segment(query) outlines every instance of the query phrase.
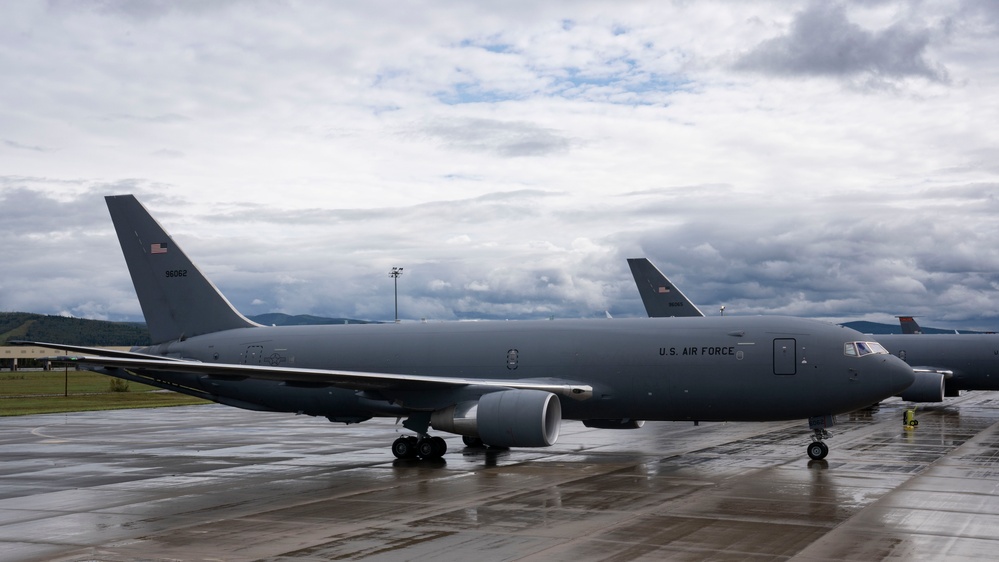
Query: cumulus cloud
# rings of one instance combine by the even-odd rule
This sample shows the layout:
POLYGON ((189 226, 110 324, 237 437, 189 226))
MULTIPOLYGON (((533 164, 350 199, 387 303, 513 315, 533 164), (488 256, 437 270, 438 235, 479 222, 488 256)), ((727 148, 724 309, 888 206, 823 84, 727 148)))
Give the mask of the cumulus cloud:
POLYGON ((504 157, 543 156, 549 154, 567 152, 571 146, 571 141, 556 131, 538 126, 528 122, 505 122, 487 119, 459 119, 429 123, 422 127, 422 131, 428 136, 436 139, 448 148, 459 150, 491 152, 504 157))
POLYGON ((38 2, 13 3, 0 22, 0 70, 11 87, 0 89, 0 237, 5 259, 0 275, 0 309, 135 320, 141 315, 101 196, 134 192, 235 305, 248 315, 274 311, 378 319, 393 317, 392 267, 406 267, 399 281, 400 314, 407 319, 497 319, 642 316, 643 310, 624 258, 648 256, 707 312, 726 304, 726 314, 782 313, 839 320, 918 314, 927 326, 995 329, 999 307, 997 135, 996 10, 973 2, 813 2, 790 14, 783 3, 709 1, 661 3, 653 10, 644 2, 371 3, 113 2, 38 2))
POLYGON ((767 40, 748 51, 735 64, 736 69, 758 71, 778 75, 852 76, 867 75, 876 79, 919 77, 934 81, 945 82, 948 78, 945 70, 927 60, 927 50, 933 35, 932 29, 916 26, 908 22, 897 22, 882 29, 868 30, 849 20, 845 6, 835 2, 812 2, 806 9, 797 14, 786 34, 767 40))
POLYGON ((7 146, 16 149, 33 151, 40 152, 46 152, 52 150, 41 146, 28 146, 12 140, 5 140, 4 143, 7 146))

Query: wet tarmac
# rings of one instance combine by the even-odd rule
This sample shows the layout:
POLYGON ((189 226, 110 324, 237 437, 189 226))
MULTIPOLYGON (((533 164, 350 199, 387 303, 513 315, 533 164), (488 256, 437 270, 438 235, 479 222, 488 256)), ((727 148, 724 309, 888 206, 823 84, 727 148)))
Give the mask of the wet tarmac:
POLYGON ((633 431, 595 430, 567 421, 558 444, 548 449, 466 450, 458 437, 446 437, 450 451, 441 462, 395 460, 388 447, 400 430, 390 419, 347 427, 312 418, 250 412, 215 405, 174 408, 0 418, 0 559, 5 561, 258 560, 531 560, 765 560, 994 559, 999 549, 999 393, 975 392, 919 411, 916 431, 902 429, 903 403, 892 399, 874 411, 839 417, 826 461, 811 461, 804 455, 809 433, 804 422, 760 423, 652 423, 633 431))

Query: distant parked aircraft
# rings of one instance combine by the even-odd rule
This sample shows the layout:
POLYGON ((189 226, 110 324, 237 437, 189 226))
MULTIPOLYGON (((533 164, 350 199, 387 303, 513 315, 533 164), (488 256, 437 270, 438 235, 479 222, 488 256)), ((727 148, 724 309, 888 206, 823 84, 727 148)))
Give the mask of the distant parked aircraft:
POLYGON ((899 316, 900 325, 902 334, 922 334, 921 328, 912 316, 899 316))
MULTIPOLYGON (((913 317, 900 317, 904 334, 868 335, 892 353, 912 365, 916 378, 914 383, 907 389, 899 394, 904 400, 916 402, 941 402, 946 397, 958 397, 960 390, 999 390, 999 334, 923 334, 913 317), (913 338, 911 334, 921 334, 913 338)), ((662 310, 662 303, 655 303, 646 309, 650 316, 662 310)))

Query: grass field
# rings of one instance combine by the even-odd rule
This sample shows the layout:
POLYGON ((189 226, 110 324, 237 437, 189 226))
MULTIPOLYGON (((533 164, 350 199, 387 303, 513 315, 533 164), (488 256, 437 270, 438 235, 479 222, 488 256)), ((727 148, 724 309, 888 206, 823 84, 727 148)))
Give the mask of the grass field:
POLYGON ((21 371, 0 373, 0 416, 7 416, 48 413, 187 405, 208 403, 207 401, 172 392, 165 392, 150 386, 129 382, 127 392, 112 392, 111 385, 116 379, 88 371, 21 371))

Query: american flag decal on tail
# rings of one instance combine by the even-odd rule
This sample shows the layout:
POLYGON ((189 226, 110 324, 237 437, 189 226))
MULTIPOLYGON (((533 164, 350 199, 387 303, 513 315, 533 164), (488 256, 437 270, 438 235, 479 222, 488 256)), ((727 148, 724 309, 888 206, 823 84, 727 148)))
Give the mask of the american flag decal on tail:
POLYGON ((163 254, 167 253, 168 249, 167 243, 155 243, 151 245, 150 250, 151 254, 163 254))

